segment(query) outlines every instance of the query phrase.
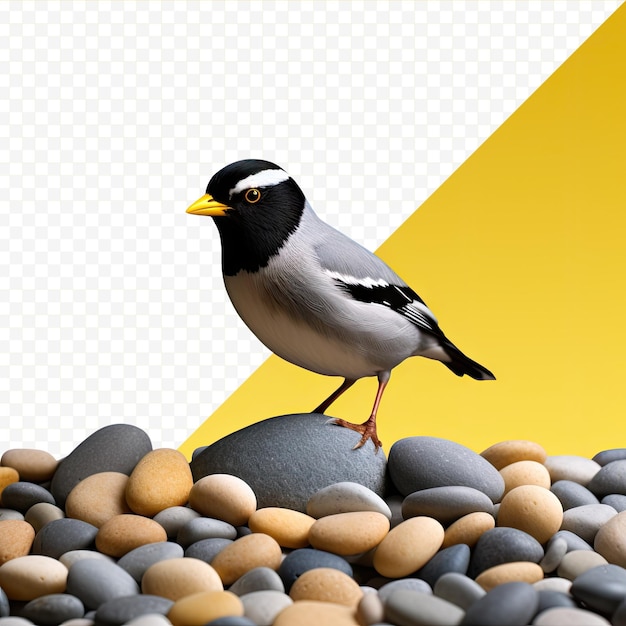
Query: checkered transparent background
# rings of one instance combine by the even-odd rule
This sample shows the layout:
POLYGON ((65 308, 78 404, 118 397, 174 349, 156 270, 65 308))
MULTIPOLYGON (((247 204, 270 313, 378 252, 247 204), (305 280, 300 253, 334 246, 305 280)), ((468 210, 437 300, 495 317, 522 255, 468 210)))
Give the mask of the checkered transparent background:
POLYGON ((378 246, 621 4, 617 1, 429 2, 14 2, 0 3, 0 190, 0 452, 11 447, 41 447, 61 457, 97 427, 122 421, 147 429, 155 446, 178 446, 269 355, 236 317, 221 285, 219 240, 211 221, 185 215, 185 208, 203 192, 212 173, 230 161, 250 157, 270 159, 285 167, 299 182, 320 215, 372 249, 378 246))

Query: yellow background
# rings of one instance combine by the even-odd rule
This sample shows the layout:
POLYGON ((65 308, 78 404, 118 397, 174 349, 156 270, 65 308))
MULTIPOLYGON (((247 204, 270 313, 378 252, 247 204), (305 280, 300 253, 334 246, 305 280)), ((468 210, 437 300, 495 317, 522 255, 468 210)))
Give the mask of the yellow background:
MULTIPOLYGON (((622 6, 376 251, 422 296, 438 318, 444 331, 463 351, 495 372, 497 382, 480 382, 455 376, 439 363, 413 358, 394 369, 379 412, 379 435, 386 451, 399 438, 418 434, 449 438, 479 451, 500 440, 518 438, 537 440, 552 454, 592 455, 605 448, 626 446, 624 419, 624 381, 626 373, 626 148, 626 4, 622 6)), ((271 356, 180 448, 186 454, 248 424, 276 415, 311 411, 340 381, 312 374, 271 356)), ((361 380, 330 408, 329 415, 360 422, 368 417, 374 397, 376 380, 361 380)), ((379 189, 376 202, 363 210, 385 210, 379 189)))

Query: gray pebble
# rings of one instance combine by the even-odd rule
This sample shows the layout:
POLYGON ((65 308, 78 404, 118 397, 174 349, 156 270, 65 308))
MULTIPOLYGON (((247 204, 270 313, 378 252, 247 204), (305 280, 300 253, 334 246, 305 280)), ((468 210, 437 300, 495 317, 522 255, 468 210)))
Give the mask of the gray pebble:
POLYGON ((116 561, 111 557, 102 553, 92 550, 73 550, 65 553, 58 558, 59 561, 65 565, 68 569, 76 562, 80 560, 91 559, 105 560, 111 563, 116 561))
POLYGON ((526 626, 534 616, 539 602, 538 592, 529 584, 522 582, 509 582, 497 586, 488 592, 485 596, 469 607, 461 624, 465 626, 503 626, 504 622, 508 626, 526 626), (503 616, 506 616, 506 622, 503 621, 503 616))
POLYGON ((617 514, 617 511, 608 505, 602 504, 590 504, 569 509, 563 513, 563 518, 561 529, 570 531, 582 538, 585 542, 593 543, 595 536, 602 525, 617 514))
POLYGON ((454 604, 436 596, 407 589, 398 589, 384 602, 385 610, 385 618, 393 623, 405 626, 456 626, 460 624, 465 614, 464 610, 454 604))
POLYGON ((544 557, 539 563, 545 573, 552 573, 557 569, 568 550, 568 545, 566 540, 562 537, 553 538, 555 539, 548 542, 544 557))
POLYGON ((165 509, 156 514, 153 519, 163 527, 169 540, 175 540, 181 528, 191 520, 202 516, 197 512, 189 507, 179 506, 173 506, 165 509))
POLYGON ((600 469, 600 465, 592 460, 581 456, 571 455, 559 455, 557 456, 548 456, 544 463, 550 474, 551 482, 554 483, 561 480, 569 480, 587 486, 593 477, 600 469))
POLYGON ((358 483, 346 481, 342 481, 322 488, 312 495, 307 502, 306 509, 307 514, 317 519, 329 515, 347 512, 364 511, 379 512, 391 520, 392 514, 388 505, 379 495, 368 488, 358 483))
POLYGON ((9 520, 20 520, 20 521, 25 519, 24 515, 20 512, 16 510, 7 508, 0 508, 0 521, 9 520))
POLYGON ((616 448, 602 451, 596 454, 592 459, 601 466, 604 466, 611 462, 619 460, 626 460, 626 448, 616 448))
POLYGON ((56 625, 71 619, 75 619, 82 618, 85 612, 84 604, 74 595, 57 593, 42 596, 27 603, 20 612, 21 617, 31 620, 33 623, 41 625, 56 625))
POLYGON ((174 604, 172 600, 157 596, 147 595, 134 595, 126 597, 118 597, 101 604, 96 611, 95 619, 97 626, 120 626, 127 623, 131 620, 143 615, 152 614, 157 614, 166 615, 174 604))
POLYGON ((16 510, 24 514, 29 508, 38 503, 45 502, 52 504, 56 504, 54 497, 48 490, 41 486, 30 482, 20 481, 8 484, 2 491, 0 498, 0 503, 3 507, 16 510))
POLYGON ((485 590, 477 583, 466 575, 455 573, 448 573, 439 578, 432 592, 437 596, 447 600, 466 610, 486 594, 485 590))
POLYGON ((611 623, 601 616, 586 610, 578 608, 556 607, 547 610, 538 615, 532 623, 535 626, 611 626, 611 623))
POLYGON ((0 618, 6 617, 10 615, 10 607, 8 598, 5 593, 0 587, 0 618))
POLYGON ((577 550, 593 550, 592 546, 577 535, 568 530, 560 530, 552 536, 547 545, 548 550, 552 542, 560 538, 565 539, 568 547, 568 551, 577 550))
POLYGON ((210 621, 203 626, 256 626, 255 623, 246 617, 240 617, 230 616, 228 617, 223 617, 210 621))
POLYGON ((34 505, 28 509, 25 514, 24 519, 29 522, 36 532, 38 532, 48 523, 55 520, 65 518, 65 513, 61 508, 48 502, 41 502, 34 505))
POLYGON ((4 617, 0 619, 0 626, 32 626, 33 622, 24 618, 18 617, 4 617))
POLYGON ((471 487, 457 486, 438 487, 423 489, 409 495, 403 500, 402 513, 404 519, 421 516, 431 517, 439 521, 442 525, 447 526, 465 515, 476 512, 485 512, 493 515, 494 505, 490 498, 483 492, 471 487))
POLYGON ((95 546, 95 539, 98 532, 98 528, 86 522, 77 519, 67 518, 61 518, 48 523, 36 534, 32 548, 32 554, 47 556, 58 559, 64 553, 75 550, 89 549, 95 546))
POLYGON ((619 513, 626 510, 626 495, 618 494, 611 494, 602 498, 601 503, 612 507, 619 513))
POLYGON ((353 578, 353 571, 351 566, 346 560, 339 556, 325 551, 309 548, 302 548, 290 552, 283 560, 278 570, 278 573, 284 585, 286 593, 288 594, 294 581, 305 572, 315 568, 328 567, 336 569, 343 572, 353 578))
POLYGON ((617 494, 626 495, 626 459, 611 462, 603 466, 595 475, 588 485, 589 490, 599 498, 612 494, 617 494))
POLYGON ((565 510, 579 506, 599 503, 598 498, 587 488, 575 482, 567 480, 562 480, 554 482, 550 489, 557 497, 565 510))
POLYGON ((84 559, 74 563, 69 569, 66 592, 76 596, 81 599, 87 609, 96 609, 104 603, 116 598, 139 594, 139 587, 136 581, 124 570, 116 564, 101 559, 84 559))
POLYGON ((536 612, 538 614, 551 608, 561 607, 572 608, 576 608, 577 604, 576 603, 570 594, 557 591, 545 590, 538 592, 539 603, 536 612))
POLYGON ((418 437, 403 438, 392 445, 389 455, 389 474, 397 490, 405 496, 423 489, 447 486, 465 486, 474 488, 484 493, 494 502, 498 502, 504 491, 504 482, 500 474, 491 464, 478 454, 466 447, 454 442, 434 437, 418 437))
POLYGON ((187 547, 184 552, 184 556, 198 559, 210 564, 217 554, 223 550, 227 546, 233 543, 233 541, 229 539, 219 538, 208 538, 196 542, 187 547))
POLYGON ((179 530, 176 541, 184 548, 204 539, 215 538, 229 539, 233 540, 237 538, 237 531, 235 527, 225 521, 204 517, 199 517, 190 520, 179 530))
POLYGON ((304 512, 309 498, 321 488, 342 481, 358 482, 382 497, 386 487, 386 458, 381 449, 376 455, 370 440, 361 448, 353 450, 359 436, 354 431, 329 424, 327 416, 316 414, 296 414, 276 417, 259 422, 226 436, 210 446, 190 462, 195 481, 209 474, 228 473, 242 478, 256 493, 259 508, 271 506, 285 507, 304 512))
POLYGON ((575 579, 583 573, 588 570, 607 563, 606 559, 601 555, 593 551, 583 550, 575 550, 567 553, 563 558, 558 568, 558 575, 563 578, 571 580, 575 579))
POLYGON ((277 591, 284 593, 285 587, 281 578, 277 572, 267 567, 258 567, 249 571, 232 584, 229 589, 232 593, 241 596, 258 591, 270 590, 277 591))
POLYGON ((592 609, 600 612, 609 614, 616 610, 626 596, 626 570, 616 565, 609 564, 591 568, 580 575, 572 582, 571 593, 575 599, 592 609))
POLYGON ((128 552, 120 558, 116 564, 133 577, 139 583, 140 583, 144 573, 152 564, 169 559, 180 558, 184 556, 183 548, 179 544, 171 542, 158 542, 140 546, 128 552))
POLYGON ((406 578, 404 579, 398 579, 386 583, 379 588, 378 593, 380 600, 385 604, 391 595, 400 590, 414 592, 423 595, 432 595, 432 589, 424 580, 413 578, 406 578))
POLYGON ((272 590, 261 590, 239 596, 244 608, 244 615, 258 626, 271 626, 279 613, 288 606, 293 604, 293 600, 283 592, 272 590))
POLYGON ((415 575, 419 578, 425 581, 433 588, 440 577, 445 574, 453 572, 461 574, 466 574, 469 566, 471 552, 469 547, 465 544, 457 544, 441 550, 434 555, 415 575))
POLYGON ((390 522, 390 530, 399 524, 405 520, 402 516, 402 506, 404 497, 398 494, 394 494, 386 497, 385 501, 389 508, 391 512, 392 516, 390 522))

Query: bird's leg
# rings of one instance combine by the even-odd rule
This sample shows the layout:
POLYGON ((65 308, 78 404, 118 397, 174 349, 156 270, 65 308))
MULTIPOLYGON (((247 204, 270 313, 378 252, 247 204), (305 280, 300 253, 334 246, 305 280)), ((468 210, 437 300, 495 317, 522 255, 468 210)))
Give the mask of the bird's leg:
POLYGON ((335 402, 340 396, 356 382, 355 380, 345 379, 339 387, 325 400, 315 409, 311 412, 324 414, 331 404, 335 402))
POLYGON ((360 433, 362 437, 353 449, 357 449, 361 447, 366 443, 368 439, 371 439, 377 453, 382 444, 377 435, 376 419, 379 406, 383 393, 389 381, 390 375, 389 371, 379 373, 378 378, 379 383, 375 400, 370 417, 363 424, 354 424, 338 418, 333 420, 333 423, 339 426, 345 427, 360 433))

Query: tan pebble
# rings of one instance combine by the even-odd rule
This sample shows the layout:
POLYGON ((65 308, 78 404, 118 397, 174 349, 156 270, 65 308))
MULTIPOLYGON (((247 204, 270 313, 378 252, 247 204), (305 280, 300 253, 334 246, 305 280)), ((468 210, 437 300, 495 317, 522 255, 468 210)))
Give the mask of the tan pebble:
POLYGON ((565 554, 562 559, 557 570, 558 576, 573 581, 577 576, 594 567, 607 564, 607 560, 600 554, 591 550, 574 550, 565 554))
POLYGON ((309 542, 314 548, 345 556, 360 554, 368 551, 377 546, 385 538, 389 531, 390 525, 389 519, 383 514, 378 512, 365 511, 361 512, 348 512, 331 515, 318 519, 311 527, 309 533, 309 542))
POLYGON ((181 557, 158 562, 150 566, 143 575, 141 582, 142 593, 164 597, 174 601, 199 592, 216 591, 223 591, 223 586, 220 577, 212 566, 205 562, 198 559, 187 557, 181 557))
POLYGON ((254 533, 238 539, 221 550, 212 561, 211 564, 218 573, 224 585, 229 585, 233 583, 247 572, 257 567, 267 567, 274 570, 278 569, 282 560, 282 552, 279 544, 271 537, 263 533, 254 533))
POLYGON ((100 552, 117 558, 136 548, 147 544, 167 541, 167 534, 161 525, 151 519, 142 516, 130 514, 115 515, 101 526, 96 536, 96 547, 100 552))
POLYGON ((50 503, 44 502, 39 502, 30 507, 25 514, 25 519, 34 529, 36 533, 48 523, 55 520, 65 518, 64 510, 59 507, 50 503))
POLYGON ((407 576, 420 568, 435 555, 441 546, 444 538, 444 529, 439 522, 431 518, 423 516, 419 516, 404 521, 390 531, 378 546, 374 555, 373 563, 377 572, 383 576, 390 578, 399 578, 407 576))
POLYGON ((377 592, 372 592, 364 593, 357 607, 356 616, 357 622, 362 626, 368 626, 383 622, 385 613, 384 606, 377 592))
POLYGON ((330 602, 355 608, 363 596, 363 592, 357 583, 345 573, 333 568, 315 568, 305 572, 298 577, 291 587, 289 594, 293 601, 312 600, 324 602, 330 602))
POLYGON ((244 616, 244 607, 238 596, 228 591, 202 591, 177 600, 168 612, 167 617, 174 626, 199 626, 222 617, 237 616, 244 616))
POLYGON ((507 440, 493 445, 482 452, 481 456, 491 463, 496 469, 500 470, 510 464, 520 461, 528 460, 537 462, 543 464, 547 458, 547 454, 544 448, 537 443, 525 440, 507 440))
POLYGON ((483 533, 495 527, 495 520, 493 516, 488 513, 482 512, 475 512, 466 515, 460 518, 448 527, 445 532, 442 548, 446 548, 453 545, 460 544, 467 544, 470 548, 474 547, 483 533))
POLYGON ((497 525, 516 528, 530 534, 540 543, 544 544, 560 529, 563 518, 563 508, 558 498, 546 488, 534 485, 523 485, 513 489, 503 498, 498 511, 497 520, 497 525))
POLYGON ((18 472, 14 468, 8 467, 0 467, 0 495, 6 486, 15 482, 18 482, 20 478, 18 472))
POLYGON ((354 626, 359 626, 352 608, 333 603, 303 600, 295 603, 281 611, 274 621, 272 626, 354 626))
POLYGON ((193 484, 193 480, 189 464, 184 455, 175 449, 162 448, 154 450, 145 455, 135 467, 130 476, 126 488, 126 501, 133 512, 146 516, 152 517, 164 509, 174 506, 180 506, 186 504, 193 484))
POLYGON ((0 522, 0 565, 18 557, 26 556, 30 551, 35 536, 35 532, 31 524, 26 521, 18 520, 5 520, 0 522))
POLYGON ((129 477, 123 473, 110 471, 97 473, 84 479, 74 486, 68 495, 65 506, 67 516, 89 523, 99 528, 110 519, 116 516, 131 512, 125 500, 125 490, 129 477))
POLYGON ((227 474, 213 474, 200 479, 193 486, 189 495, 189 503, 192 508, 203 515, 225 521, 235 526, 245 525, 249 518, 256 509, 257 505, 256 497, 250 486, 238 477, 227 474))
POLYGON ((543 579, 544 573, 541 567, 537 564, 532 562, 519 561, 501 564, 490 568, 484 571, 476 578, 476 582, 487 591, 488 591, 501 584, 512 582, 525 582, 532 584, 543 579))
POLYGON ((551 485, 550 475, 546 467, 542 464, 535 461, 527 460, 512 463, 501 469, 500 473, 505 483, 505 488, 504 495, 516 487, 524 485, 535 485, 540 486, 546 489, 550 489, 551 485))
POLYGON ((68 572, 66 567, 54 558, 38 555, 27 555, 10 560, 0 566, 0 587, 10 600, 23 601, 29 601, 48 594, 61 593, 65 592, 68 572))
POLYGON ((51 479, 58 465, 58 461, 49 453, 43 450, 31 449, 12 449, 5 452, 0 460, 0 465, 14 468, 19 474, 20 480, 32 482, 44 482, 51 479))
POLYGON ((281 547, 294 549, 306 547, 309 543, 308 536, 310 528, 316 520, 312 517, 303 513, 289 509, 276 507, 267 507, 256 511, 249 517, 248 526, 253 533, 264 533, 274 538, 281 547))
POLYGON ((622 511, 610 519, 601 526, 594 539, 594 549, 605 558, 608 562, 622 567, 626 567, 626 511, 622 511))

